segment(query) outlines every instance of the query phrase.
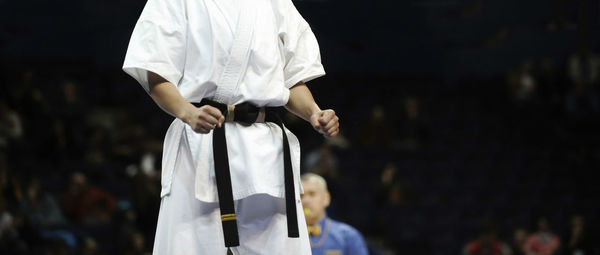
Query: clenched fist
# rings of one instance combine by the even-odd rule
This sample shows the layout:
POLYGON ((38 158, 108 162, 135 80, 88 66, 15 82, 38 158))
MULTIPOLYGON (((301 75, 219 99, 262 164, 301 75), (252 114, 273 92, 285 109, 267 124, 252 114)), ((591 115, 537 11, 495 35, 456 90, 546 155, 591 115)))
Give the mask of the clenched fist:
POLYGON ((335 114, 334 110, 329 109, 327 110, 323 110, 315 113, 310 116, 310 122, 314 129, 325 136, 325 137, 330 138, 336 136, 339 132, 339 118, 335 114))
POLYGON ((188 112, 183 120, 197 133, 206 134, 216 127, 222 125, 225 120, 225 118, 219 109, 209 105, 205 105, 195 109, 195 107, 188 112))

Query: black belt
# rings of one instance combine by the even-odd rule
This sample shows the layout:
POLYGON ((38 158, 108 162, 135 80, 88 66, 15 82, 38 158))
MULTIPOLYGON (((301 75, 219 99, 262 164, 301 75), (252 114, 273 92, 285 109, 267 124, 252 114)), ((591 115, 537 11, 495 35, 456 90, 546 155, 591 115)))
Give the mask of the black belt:
MULTIPOLYGON (((225 246, 230 247, 239 246, 239 239, 232 189, 225 131, 225 124, 221 128, 217 127, 213 130, 213 152, 216 182, 224 236, 225 246)), ((265 107, 264 111, 265 115, 265 122, 272 122, 278 125, 282 129, 283 144, 284 174, 287 224, 288 233, 288 237, 297 238, 299 235, 293 178, 293 173, 291 161, 289 143, 280 115, 280 113, 284 111, 284 107, 265 107)), ((235 105, 233 121, 241 123, 243 125, 249 125, 256 122, 261 108, 255 106, 249 103, 243 103, 235 105)), ((228 109, 228 105, 205 99, 200 103, 192 103, 197 107, 208 105, 212 106, 220 110, 227 120, 228 109)))

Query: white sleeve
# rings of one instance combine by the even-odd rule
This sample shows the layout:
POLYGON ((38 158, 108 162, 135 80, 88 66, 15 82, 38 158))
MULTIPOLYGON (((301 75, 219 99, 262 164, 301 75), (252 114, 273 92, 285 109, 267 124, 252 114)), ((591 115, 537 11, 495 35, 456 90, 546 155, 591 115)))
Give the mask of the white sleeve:
POLYGON ((186 30, 186 13, 184 0, 149 0, 144 8, 140 17, 137 22, 131 37, 123 66, 123 70, 137 80, 147 92, 149 89, 147 71, 154 72, 173 84, 177 85, 182 76, 185 62, 186 30))
POLYGON ((283 44, 283 51, 285 64, 284 71, 285 86, 290 88, 301 81, 306 82, 326 74, 321 62, 319 46, 316 38, 310 27, 293 5, 290 0, 283 0, 289 2, 289 4, 284 4, 283 16, 283 20, 280 33, 280 38, 283 44))

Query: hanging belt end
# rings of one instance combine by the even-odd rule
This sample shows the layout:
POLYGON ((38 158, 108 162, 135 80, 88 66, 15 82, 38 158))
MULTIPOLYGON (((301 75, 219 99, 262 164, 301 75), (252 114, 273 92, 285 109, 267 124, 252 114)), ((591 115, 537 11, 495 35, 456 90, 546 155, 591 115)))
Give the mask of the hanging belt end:
POLYGON ((228 247, 234 247, 239 246, 239 237, 238 233, 236 217, 235 214, 223 214, 225 215, 221 215, 225 246, 228 247))

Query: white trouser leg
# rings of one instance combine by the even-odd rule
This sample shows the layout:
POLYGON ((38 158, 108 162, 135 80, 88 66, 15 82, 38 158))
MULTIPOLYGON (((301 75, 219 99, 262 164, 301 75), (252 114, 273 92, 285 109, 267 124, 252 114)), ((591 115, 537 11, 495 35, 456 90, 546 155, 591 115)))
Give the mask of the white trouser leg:
MULTIPOLYGON (((240 200, 236 205, 236 211, 238 211, 238 228, 240 232, 240 240, 241 246, 232 249, 233 253, 237 255, 310 255, 311 253, 307 230, 301 203, 297 203, 297 213, 299 216, 299 224, 300 238, 289 238, 287 232, 287 220, 285 212, 285 199, 272 197, 264 194, 257 194, 240 200)), ((298 197, 297 202, 300 201, 298 197)))
POLYGON ((218 203, 207 203, 199 201, 195 197, 194 190, 195 174, 193 161, 187 150, 180 148, 177 162, 176 163, 170 194, 162 198, 160 208, 153 252, 154 255, 195 255, 203 254, 210 255, 225 255, 226 251, 222 234, 222 229, 220 221, 220 212, 218 203))

